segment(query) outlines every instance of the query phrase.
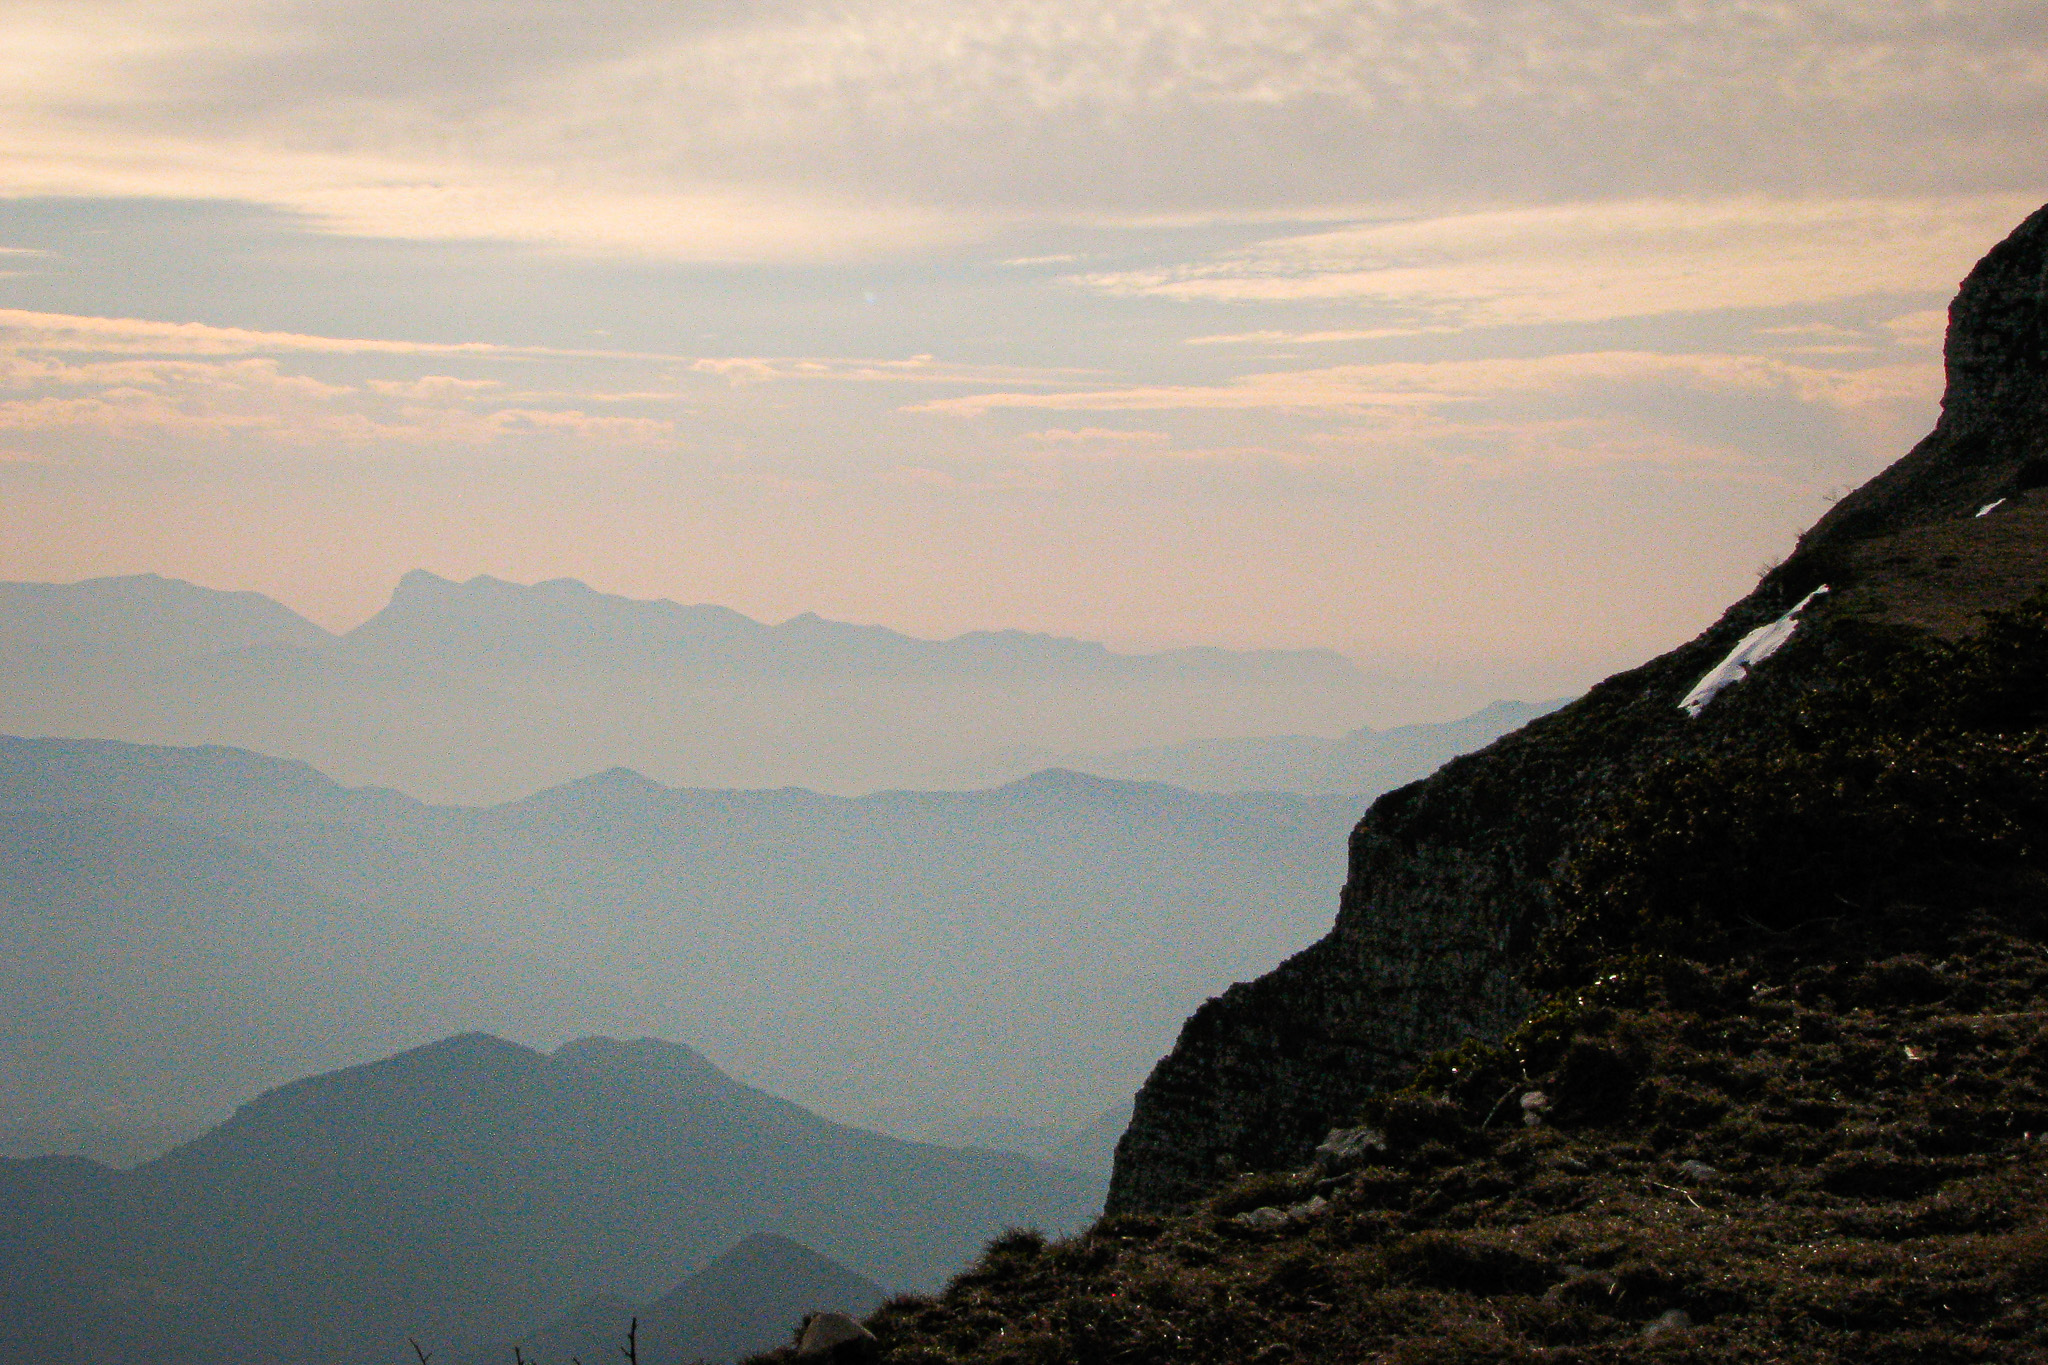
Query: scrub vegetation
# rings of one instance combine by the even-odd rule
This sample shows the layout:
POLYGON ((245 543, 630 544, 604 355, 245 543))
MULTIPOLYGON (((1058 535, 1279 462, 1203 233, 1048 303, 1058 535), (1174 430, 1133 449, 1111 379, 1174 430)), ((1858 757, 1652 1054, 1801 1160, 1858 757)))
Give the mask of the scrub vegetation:
POLYGON ((1354 1117, 1385 1139, 1365 1162, 1243 1176, 1181 1214, 1117 1216, 1068 1241, 1011 1233, 937 1297, 896 1299, 869 1319, 884 1360, 906 1362, 1558 1361, 1927 1362, 2026 1359, 2048 1348, 2048 1057, 2048 877, 2048 612, 2038 600, 1958 642, 1841 617, 1806 633, 1668 740, 1569 832, 1559 865, 1560 913, 1537 946, 1532 974, 1544 1001, 1506 1038, 1437 1055, 1354 1117), (1294 1213, 1269 1227, 1242 1216, 1259 1207, 1294 1213))

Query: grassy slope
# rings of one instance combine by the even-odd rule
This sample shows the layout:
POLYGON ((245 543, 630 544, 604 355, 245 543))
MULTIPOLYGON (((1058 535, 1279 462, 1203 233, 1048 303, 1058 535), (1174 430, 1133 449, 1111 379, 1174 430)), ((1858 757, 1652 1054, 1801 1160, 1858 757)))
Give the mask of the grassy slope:
POLYGON ((895 1300, 869 1320, 886 1361, 1919 1361, 2047 1359, 2048 1006, 2048 608, 2037 598, 2048 550, 2048 208, 1980 261, 1952 308, 1943 421, 1910 455, 1836 506, 1789 558, 1700 640, 1598 688, 1572 707, 1377 803, 1353 838, 1353 879, 1335 933, 1279 970, 1206 1005, 1149 1083, 1120 1155, 1114 1217, 1062 1244, 1013 1233, 934 1300, 895 1300), (1786 648, 1690 722, 1672 704, 1722 650, 1823 582, 1834 587, 1786 648), (1293 1169, 1328 1121, 1374 1124, 1385 1148, 1355 1170, 1293 1169), (1315 1199, 1315 1214, 1261 1230, 1238 1216, 1315 1199), (1266 1169, 1189 1203, 1227 1162, 1266 1169), (1373 935, 1382 920, 1428 947, 1373 935))
POLYGON ((1531 980, 1544 1001, 1506 1040, 1433 1057, 1405 1089, 1368 1102, 1358 1117, 1386 1132, 1387 1151, 1352 1172, 1278 1171, 1241 1179, 1182 1216, 1123 1215, 1063 1244, 1011 1235, 935 1300, 897 1300, 870 1320, 888 1361, 1689 1360, 1762 1361, 2009 1360, 2048 1352, 2048 1180, 2042 1159, 2048 1127, 2048 880, 2048 612, 2015 613, 1959 644, 1847 614, 1819 622, 1578 820, 1558 863, 1560 915, 1538 948, 1531 980), (1326 1211, 1277 1231, 1253 1231, 1233 1216, 1323 1195, 1326 1211), (1542 1125, 1524 1125, 1520 1097, 1536 1090, 1551 1098, 1542 1125))

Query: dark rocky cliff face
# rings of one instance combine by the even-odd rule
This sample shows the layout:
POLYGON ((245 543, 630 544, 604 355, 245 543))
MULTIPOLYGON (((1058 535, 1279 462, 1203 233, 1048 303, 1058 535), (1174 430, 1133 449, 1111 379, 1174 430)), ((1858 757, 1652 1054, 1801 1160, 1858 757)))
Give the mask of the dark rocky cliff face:
POLYGON ((1348 881, 1332 933, 1262 979, 1235 987, 1197 1012, 1145 1085, 1118 1153, 1110 1212, 1175 1208, 1236 1171, 1300 1165, 1329 1127, 1350 1119, 1373 1094, 1402 1081, 1422 1057, 1469 1039, 1501 1039, 1539 998, 1533 976, 1541 945, 1574 894, 1566 874, 1587 841, 1612 824, 1611 795, 1659 763, 1730 739, 1711 711, 1696 723, 1677 708, 1679 697, 1740 638, 1825 582, 1834 589, 1802 622, 1809 637, 1869 628, 1960 639, 1981 627, 1986 612, 2014 605, 2048 583, 2048 208, 2032 216, 1970 273, 1952 307, 1946 353, 1950 381, 1940 424, 1911 453, 1833 508, 1780 567, 1695 641, 1598 686, 1579 702, 1376 802, 1352 835, 1348 881))

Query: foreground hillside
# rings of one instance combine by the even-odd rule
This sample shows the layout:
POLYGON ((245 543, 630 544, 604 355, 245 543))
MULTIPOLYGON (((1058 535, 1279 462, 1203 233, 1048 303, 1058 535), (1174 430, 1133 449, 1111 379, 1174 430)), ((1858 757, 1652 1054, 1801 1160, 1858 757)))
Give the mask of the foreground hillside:
POLYGON ((899 1303, 870 1322, 894 1361, 1666 1360, 1924 1362, 2038 1359, 2047 1346, 2048 1182, 2040 1162, 2048 1020, 2038 1003, 2048 972, 2037 923, 2020 932, 1986 915, 1957 935, 1926 935, 1905 924, 1862 926, 1848 952, 1832 929, 1769 953, 1712 962, 1669 959, 1614 974, 1573 1019, 1529 1038, 1468 1088, 1400 1094, 1374 1110, 1388 1147, 1356 1173, 1325 1180, 1315 1171, 1245 1180, 1178 1219, 1126 1214, 1069 1243, 1011 1237, 938 1303, 899 1303), (1323 1212, 1272 1232, 1242 1226, 1245 1209, 1326 1199, 1323 1212), (1540 1090, 1560 1109, 1556 1123, 1524 1128, 1518 1097, 1540 1090))
POLYGON ((1640 1357, 1761 1362, 2007 1360, 2048 1349, 2048 1175, 2041 1156, 2048 1141, 2048 734, 2040 680, 2048 668, 2048 616, 2028 612, 1961 648, 1878 643, 1746 684, 1749 716, 1770 745, 1671 764, 1616 801, 1620 816, 1570 871, 1575 904, 1540 952, 1546 1003, 1501 1041, 1443 1054, 1342 1120, 1371 1126, 1378 1142, 1348 1162, 1244 1176, 1177 1214, 1127 1213, 1068 1243, 1008 1238, 939 1301, 897 1303, 872 1322, 893 1360, 1602 1360, 1640 1357))
POLYGON ((1935 1361, 2039 1359, 2048 1348, 2048 1178, 2048 610, 2048 209, 1973 271, 1951 313, 1948 396, 1935 434, 1809 532, 1793 556, 1699 640, 1374 806, 1353 837, 1351 877, 1335 932, 1279 969, 1204 1006, 1148 1082, 1119 1153, 1109 1219, 1072 1242, 1009 1236, 936 1301, 899 1300, 870 1320, 886 1360, 1935 1361), (1679 703, 1732 650, 1774 623, 1791 641, 1690 715, 1679 703))
MULTIPOLYGON (((1228 992, 1196 1013, 1142 1091, 1120 1153, 1111 1209, 1169 1208, 1211 1182, 1220 1162, 1255 1168, 1301 1160, 1329 1126, 1433 1052, 1471 1037, 1500 1038, 1549 992, 1536 973, 1539 944, 1569 920, 1595 871, 1588 859, 1629 819, 1689 820, 1703 792, 1657 791, 1654 782, 1741 754, 1763 764, 1784 751, 1775 718, 1738 685, 1693 719, 1678 704, 1744 638, 1804 604, 1793 646, 1757 670, 1824 699, 1847 684, 1820 667, 1834 655, 1896 644, 1902 670, 1948 668, 1936 655, 1907 657, 1980 630, 1987 612, 2015 608, 2048 581, 2048 304, 2048 213, 2037 213, 1970 274, 1951 311, 1948 391, 1938 428, 1901 461, 1837 504, 1781 565, 1694 642, 1599 685, 1577 702, 1373 805, 1351 838, 1349 875, 1333 931, 1269 975, 1228 992)), ((1885 743, 1941 745, 1922 716, 1904 714, 1885 743)), ((1783 874, 1797 842, 1754 848, 1762 881, 1783 874)), ((1754 798, 1778 818, 1791 796, 1766 782, 1754 798)), ((1968 767, 1973 749, 1937 760, 1968 767)), ((1917 798, 1935 804, 1952 794, 1922 791, 1917 798)))

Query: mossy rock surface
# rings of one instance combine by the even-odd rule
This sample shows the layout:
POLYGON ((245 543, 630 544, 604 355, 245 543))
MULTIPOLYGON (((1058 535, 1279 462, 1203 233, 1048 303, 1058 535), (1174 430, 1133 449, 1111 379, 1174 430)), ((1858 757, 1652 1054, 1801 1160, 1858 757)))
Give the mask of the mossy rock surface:
POLYGON ((1384 1096, 1367 1113, 1391 1138, 1383 1157, 1336 1178, 1309 1171, 1244 1176, 1180 1215, 1117 1217, 1066 1243, 1007 1237, 941 1296, 895 1301, 870 1320, 883 1360, 904 1362, 1583 1361, 1869 1362, 2026 1360, 2048 1353, 2048 958, 2042 896, 2015 883, 2005 897, 1977 905, 1896 903, 1843 922, 1821 919, 1704 959, 1652 954, 1600 963, 1591 980, 1496 1046, 1433 1058, 1412 1088, 1384 1096), (1249 1231, 1235 1217, 1247 1206, 1304 1199, 1313 1191, 1329 1201, 1322 1216, 1267 1232, 1249 1231), (1532 1126, 1516 1099, 1534 1090, 1552 1100, 1532 1126))

